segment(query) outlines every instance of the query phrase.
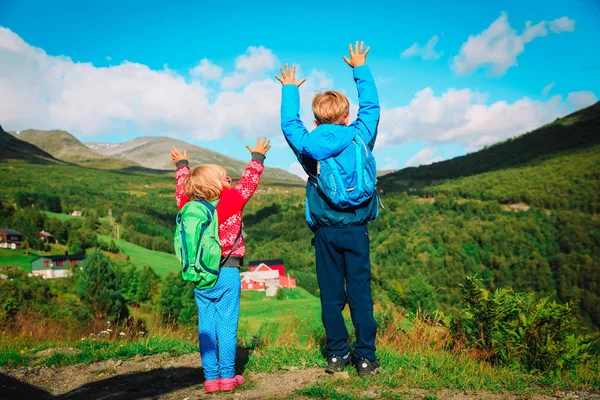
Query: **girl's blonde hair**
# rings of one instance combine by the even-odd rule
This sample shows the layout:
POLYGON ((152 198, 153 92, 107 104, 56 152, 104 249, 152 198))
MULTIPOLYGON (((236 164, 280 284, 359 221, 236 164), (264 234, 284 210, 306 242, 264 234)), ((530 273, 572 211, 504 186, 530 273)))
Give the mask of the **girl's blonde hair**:
POLYGON ((190 200, 206 200, 210 201, 218 199, 221 195, 223 187, 223 179, 227 177, 225 169, 217 165, 211 164, 205 164, 197 167, 191 171, 184 181, 184 190, 186 197, 190 200))

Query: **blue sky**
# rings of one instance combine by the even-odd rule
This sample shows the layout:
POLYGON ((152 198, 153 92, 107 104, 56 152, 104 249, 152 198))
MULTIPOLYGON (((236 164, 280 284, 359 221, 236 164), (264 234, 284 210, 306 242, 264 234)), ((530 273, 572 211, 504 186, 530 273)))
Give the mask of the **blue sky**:
POLYGON ((398 168, 450 158, 526 131, 596 101, 600 93, 600 54, 594 50, 600 38, 600 3, 593 0, 553 1, 453 2, 442 1, 398 2, 307 1, 290 5, 280 2, 211 2, 107 1, 101 2, 0 0, 0 109, 0 121, 5 129, 67 129, 83 141, 125 141, 141 135, 168 135, 243 159, 247 158, 244 145, 258 135, 271 137, 277 145, 268 156, 268 165, 295 169, 293 155, 283 144, 278 126, 279 89, 272 76, 283 62, 297 63, 308 80, 303 92, 303 119, 310 124, 310 99, 317 90, 334 88, 346 92, 353 103, 357 99, 350 70, 342 60, 349 42, 362 39, 372 48, 367 60, 376 79, 383 109, 376 155, 379 168, 398 168))

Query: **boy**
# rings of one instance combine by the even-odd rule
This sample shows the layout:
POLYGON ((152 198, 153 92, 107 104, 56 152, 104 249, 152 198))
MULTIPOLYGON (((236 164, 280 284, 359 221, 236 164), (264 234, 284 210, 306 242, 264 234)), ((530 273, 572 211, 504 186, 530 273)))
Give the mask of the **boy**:
POLYGON ((344 60, 352 68, 358 91, 359 105, 357 120, 348 126, 349 101, 342 93, 331 91, 315 95, 312 105, 316 128, 309 134, 299 117, 299 87, 306 79, 295 81, 295 66, 280 69, 282 77, 275 76, 282 84, 281 125, 286 140, 310 178, 306 186, 306 220, 315 235, 313 241, 315 248, 317 277, 321 295, 322 319, 326 331, 328 356, 326 371, 331 373, 341 370, 351 363, 349 337, 341 312, 348 301, 357 339, 354 345, 354 359, 359 375, 366 376, 375 375, 380 366, 375 354, 375 341, 377 326, 373 316, 373 304, 370 287, 370 253, 367 223, 377 217, 379 199, 376 193, 361 205, 351 209, 341 211, 330 204, 317 187, 313 177, 317 175, 317 162, 336 155, 346 148, 357 135, 372 149, 376 140, 380 111, 378 96, 373 78, 365 62, 369 47, 364 50, 364 43, 356 42, 355 47, 350 46, 350 59, 344 56, 344 60))

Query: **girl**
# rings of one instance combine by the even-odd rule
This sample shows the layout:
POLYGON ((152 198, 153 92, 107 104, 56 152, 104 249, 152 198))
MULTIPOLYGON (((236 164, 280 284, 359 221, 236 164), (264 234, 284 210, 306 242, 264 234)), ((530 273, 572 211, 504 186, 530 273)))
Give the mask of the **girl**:
POLYGON ((204 388, 207 393, 214 392, 219 390, 230 391, 244 382, 243 376, 234 374, 241 290, 239 268, 242 264, 245 248, 241 233, 241 220, 243 208, 255 191, 259 183, 266 152, 270 149, 270 140, 257 138, 255 147, 246 146, 251 153, 252 158, 238 183, 231 189, 231 179, 222 167, 210 164, 201 165, 190 172, 187 157, 187 151, 181 154, 173 147, 171 155, 177 167, 176 178, 177 182, 175 195, 179 211, 190 200, 213 200, 220 199, 216 208, 218 216, 219 234, 222 250, 222 258, 227 260, 220 270, 218 280, 214 287, 202 290, 194 289, 196 303, 198 308, 199 341, 201 358, 205 376, 204 388))

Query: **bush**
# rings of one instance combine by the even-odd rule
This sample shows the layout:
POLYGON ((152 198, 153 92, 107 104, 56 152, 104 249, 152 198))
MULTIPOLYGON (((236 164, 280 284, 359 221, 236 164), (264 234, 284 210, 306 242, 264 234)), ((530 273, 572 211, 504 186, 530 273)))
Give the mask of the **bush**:
POLYGON ((159 304, 161 316, 164 323, 172 323, 184 325, 193 325, 197 323, 197 310, 194 298, 194 285, 190 282, 184 281, 179 273, 171 272, 164 278, 161 288, 161 292, 159 304))
POLYGON ((547 297, 537 299, 535 293, 516 293, 511 289, 498 289, 493 292, 480 288, 476 277, 466 277, 461 289, 465 306, 460 316, 453 318, 450 325, 454 346, 465 345, 484 352, 488 355, 491 362, 498 364, 524 368, 533 371, 556 371, 572 367, 589 358, 588 350, 591 345, 591 337, 577 335, 579 328, 572 314, 575 303, 559 304, 547 297))
POLYGON ((97 319, 117 320, 128 316, 128 311, 126 301, 119 286, 116 270, 113 266, 108 258, 99 250, 95 250, 88 255, 83 263, 82 271, 78 273, 77 280, 78 295, 97 319))

